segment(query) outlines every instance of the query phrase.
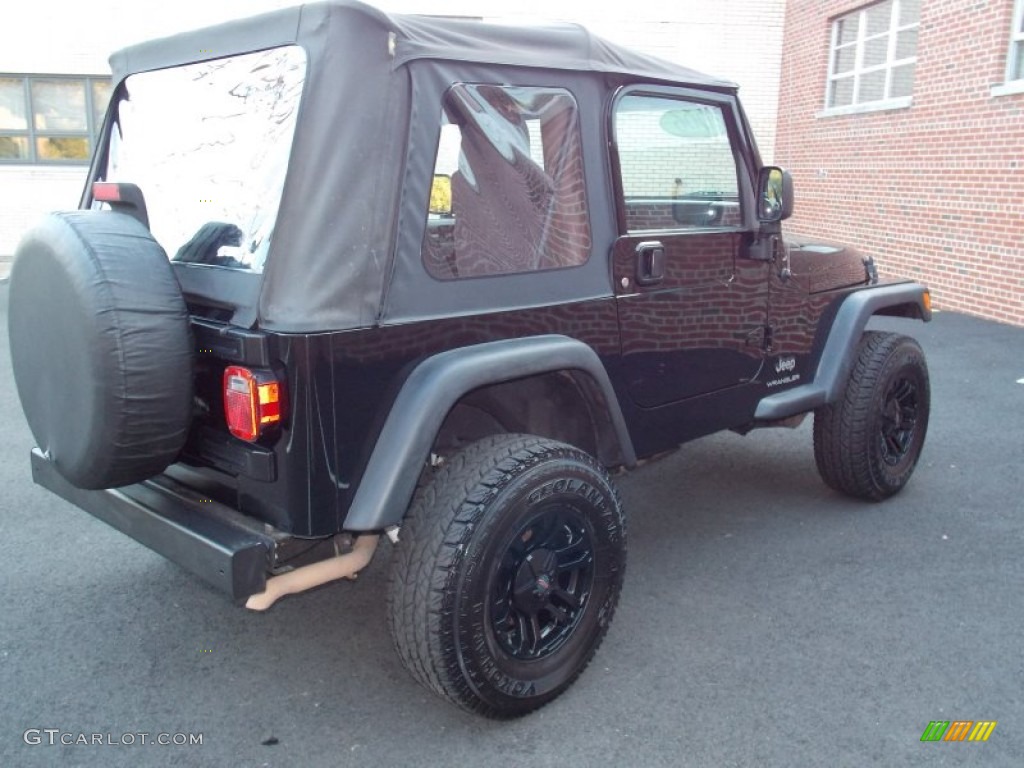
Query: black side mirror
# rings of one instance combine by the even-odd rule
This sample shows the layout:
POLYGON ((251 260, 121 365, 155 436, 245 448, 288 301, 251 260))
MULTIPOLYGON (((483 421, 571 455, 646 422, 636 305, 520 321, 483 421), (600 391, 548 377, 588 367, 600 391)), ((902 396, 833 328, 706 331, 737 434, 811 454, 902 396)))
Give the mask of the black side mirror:
POLYGON ((757 196, 758 210, 758 219, 763 223, 779 222, 790 217, 793 210, 794 195, 792 178, 789 172, 774 166, 767 166, 761 169, 759 176, 757 196))

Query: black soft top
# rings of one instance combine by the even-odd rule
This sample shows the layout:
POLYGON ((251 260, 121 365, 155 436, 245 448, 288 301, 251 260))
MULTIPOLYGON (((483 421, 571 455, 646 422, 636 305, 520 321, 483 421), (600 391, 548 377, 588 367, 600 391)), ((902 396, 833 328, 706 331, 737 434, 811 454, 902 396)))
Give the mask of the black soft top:
POLYGON ((132 74, 288 45, 302 46, 307 56, 306 80, 282 201, 263 274, 174 264, 185 293, 223 301, 226 294, 237 308, 233 322, 284 332, 324 331, 368 326, 381 321, 384 291, 393 267, 397 233, 404 225, 399 203, 409 172, 407 160, 413 147, 421 154, 431 137, 416 132, 435 130, 439 104, 418 94, 417 71, 452 82, 486 65, 488 76, 500 76, 501 68, 620 76, 628 81, 676 84, 731 93, 736 85, 611 43, 574 24, 522 27, 410 15, 390 15, 354 0, 332 0, 278 11, 135 45, 114 53, 110 59, 115 86, 132 74), (430 121, 415 116, 430 113, 430 121))
POLYGON ((539 26, 511 26, 459 19, 386 13, 355 0, 333 0, 290 8, 135 45, 115 53, 110 59, 115 81, 135 72, 167 67, 291 43, 302 45, 315 61, 323 46, 329 47, 348 38, 344 33, 340 39, 316 33, 324 27, 386 31, 393 35, 393 69, 419 59, 486 63, 537 68, 613 73, 719 89, 735 89, 735 84, 616 45, 595 35, 579 24, 562 23, 539 26))

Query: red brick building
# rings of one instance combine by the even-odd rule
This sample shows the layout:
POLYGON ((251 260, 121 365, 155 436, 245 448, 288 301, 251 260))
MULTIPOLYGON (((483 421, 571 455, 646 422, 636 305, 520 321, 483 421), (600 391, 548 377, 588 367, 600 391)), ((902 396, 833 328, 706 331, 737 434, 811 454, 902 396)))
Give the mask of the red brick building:
POLYGON ((872 3, 861 0, 789 0, 786 12, 775 162, 792 170, 796 186, 796 210, 788 231, 848 242, 875 256, 883 274, 909 275, 931 285, 937 306, 1024 325, 1024 0, 886 0, 872 3))

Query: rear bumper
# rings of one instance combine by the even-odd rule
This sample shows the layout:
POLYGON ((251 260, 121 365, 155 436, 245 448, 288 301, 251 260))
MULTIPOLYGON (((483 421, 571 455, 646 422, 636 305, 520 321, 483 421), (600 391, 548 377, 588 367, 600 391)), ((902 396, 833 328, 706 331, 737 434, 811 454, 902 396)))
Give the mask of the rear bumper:
POLYGON ((267 571, 272 567, 276 541, 261 524, 163 475, 133 485, 107 490, 83 490, 70 485, 36 447, 31 454, 33 479, 36 483, 84 510, 201 578, 236 601, 243 601, 251 595, 265 591, 267 571))

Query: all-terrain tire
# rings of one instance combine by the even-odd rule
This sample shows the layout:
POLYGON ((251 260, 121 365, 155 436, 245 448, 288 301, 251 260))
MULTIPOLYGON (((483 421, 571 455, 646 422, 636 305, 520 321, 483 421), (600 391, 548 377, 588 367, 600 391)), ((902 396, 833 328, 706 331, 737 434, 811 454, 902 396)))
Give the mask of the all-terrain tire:
POLYGON ((16 252, 9 284, 9 330, 12 365, 19 398, 37 445, 72 485, 91 490, 128 485, 163 471, 184 446, 193 406, 193 352, 188 309, 165 253, 141 222, 117 212, 80 211, 51 214, 25 235, 16 252))
POLYGON ((422 685, 469 711, 496 718, 518 717, 545 705, 567 689, 589 663, 607 631, 619 597, 625 569, 626 526, 618 493, 604 469, 588 454, 569 445, 526 435, 500 435, 482 439, 454 455, 418 489, 401 530, 393 561, 389 589, 389 626, 400 659, 422 685))
POLYGON ((838 401, 815 410, 814 429, 814 452, 819 473, 828 486, 850 496, 879 502, 900 491, 910 479, 919 458, 927 431, 930 409, 930 384, 924 355, 916 340, 898 334, 870 331, 863 334, 851 374, 838 401))

